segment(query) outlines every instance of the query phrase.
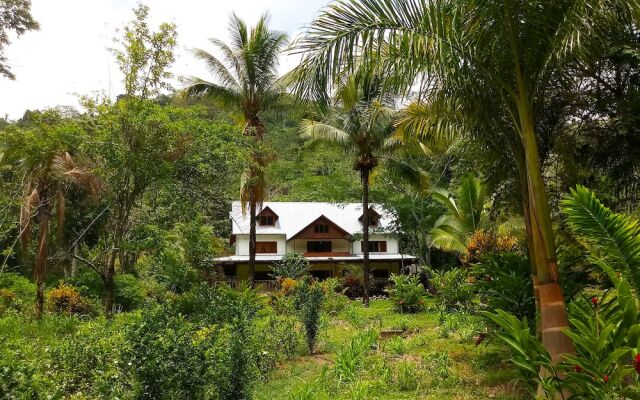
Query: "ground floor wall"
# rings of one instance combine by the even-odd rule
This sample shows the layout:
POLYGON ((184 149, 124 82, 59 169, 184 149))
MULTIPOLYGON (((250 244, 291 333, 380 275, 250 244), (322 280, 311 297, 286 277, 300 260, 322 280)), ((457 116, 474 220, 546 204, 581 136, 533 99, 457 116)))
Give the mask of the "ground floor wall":
MULTIPOLYGON (((345 275, 349 269, 359 265, 352 263, 324 262, 315 263, 311 263, 311 274, 321 279, 332 277, 341 277, 345 275)), ((388 261, 384 262, 372 261, 370 264, 371 274, 376 278, 387 278, 392 274, 398 274, 401 270, 401 261, 388 261)), ((243 280, 247 280, 249 275, 249 265, 245 263, 229 265, 224 267, 225 277, 228 279, 243 280)), ((271 276, 272 270, 270 264, 264 263, 256 264, 256 271, 255 280, 269 280, 273 279, 271 276)))

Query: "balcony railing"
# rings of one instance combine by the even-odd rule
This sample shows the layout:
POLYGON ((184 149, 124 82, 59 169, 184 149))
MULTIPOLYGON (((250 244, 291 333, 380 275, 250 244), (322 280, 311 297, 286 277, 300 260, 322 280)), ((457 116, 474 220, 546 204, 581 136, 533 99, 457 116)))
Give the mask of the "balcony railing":
POLYGON ((346 257, 352 255, 348 252, 306 252, 302 254, 306 257, 346 257))

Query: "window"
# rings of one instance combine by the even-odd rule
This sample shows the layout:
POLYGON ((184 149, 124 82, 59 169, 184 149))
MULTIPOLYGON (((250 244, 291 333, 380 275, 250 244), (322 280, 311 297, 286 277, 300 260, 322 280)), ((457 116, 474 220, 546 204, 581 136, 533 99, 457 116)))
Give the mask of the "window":
POLYGON ((237 274, 237 269, 235 265, 224 265, 223 268, 224 272, 224 276, 228 278, 235 278, 237 274))
POLYGON ((257 281, 267 281, 274 280, 273 273, 270 271, 255 271, 254 278, 257 281))
MULTIPOLYGON (((387 252, 387 242, 385 241, 369 241, 369 251, 372 252, 387 252)), ((364 243, 365 242, 361 241, 361 251, 365 252, 364 251, 364 243)))
POLYGON ((273 226, 274 224, 274 217, 270 215, 261 215, 259 218, 259 225, 264 226, 273 226))
POLYGON ((331 277, 331 271, 327 270, 312 270, 311 272, 310 270, 310 275, 319 280, 326 280, 326 279, 331 277))
POLYGON ((329 233, 329 225, 327 224, 318 224, 314 226, 314 229, 315 233, 329 233))
POLYGON ((330 241, 308 241, 307 244, 307 252, 312 253, 330 253, 332 250, 332 242, 330 241))
POLYGON ((256 245, 256 253, 263 254, 269 254, 269 253, 273 254, 277 253, 277 242, 257 242, 256 245))

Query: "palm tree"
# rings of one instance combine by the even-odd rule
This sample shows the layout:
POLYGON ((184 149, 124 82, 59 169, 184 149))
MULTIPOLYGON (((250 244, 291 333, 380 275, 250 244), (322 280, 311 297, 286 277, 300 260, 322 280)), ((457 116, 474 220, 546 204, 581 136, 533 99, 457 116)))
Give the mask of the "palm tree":
MULTIPOLYGON (((204 50, 198 49, 194 50, 194 55, 205 63, 216 82, 207 81, 196 77, 187 78, 186 95, 193 98, 203 97, 217 101, 224 106, 240 111, 244 120, 244 133, 255 140, 259 146, 266 132, 266 127, 262 119, 264 111, 277 106, 283 93, 283 88, 279 85, 277 72, 280 54, 289 41, 286 34, 271 30, 268 28, 269 18, 267 14, 263 15, 254 27, 249 29, 244 22, 233 13, 229 30, 232 40, 229 45, 218 39, 209 40, 223 57, 219 58, 204 50)), ((258 147, 254 154, 253 164, 249 166, 243 175, 240 198, 245 210, 248 202, 250 210, 250 248, 249 273, 252 283, 255 272, 256 238, 256 213, 257 205, 263 202, 264 186, 264 168, 269 160, 258 147)))
POLYGON ((301 127, 301 136, 313 140, 317 139, 337 142, 343 145, 355 157, 354 168, 359 172, 362 185, 362 205, 363 245, 364 257, 363 264, 364 280, 363 284, 364 288, 363 302, 367 307, 369 303, 369 234, 370 226, 369 201, 369 184, 371 172, 375 169, 378 164, 380 155, 386 146, 392 132, 392 124, 394 113, 393 109, 383 101, 379 100, 379 83, 377 78, 371 74, 359 73, 345 78, 336 91, 333 103, 327 112, 326 118, 322 121, 303 120, 301 127))
POLYGON ((31 239, 31 228, 34 217, 38 217, 38 238, 35 263, 33 269, 34 278, 36 283, 36 317, 40 318, 43 312, 44 300, 44 291, 48 252, 50 219, 54 209, 57 217, 58 234, 61 235, 63 230, 65 209, 65 190, 67 185, 72 184, 87 190, 93 198, 97 197, 100 190, 100 184, 96 177, 88 168, 80 166, 68 152, 61 151, 53 153, 44 153, 41 158, 35 158, 27 167, 29 171, 27 180, 24 186, 25 194, 22 204, 20 216, 20 238, 23 249, 25 251, 31 239))
POLYGON ((487 206, 485 189, 481 180, 473 175, 468 175, 462 179, 456 193, 455 197, 447 191, 442 189, 434 189, 431 196, 447 208, 447 213, 441 216, 435 223, 430 232, 430 244, 435 247, 447 251, 454 251, 465 254, 467 250, 467 243, 469 236, 486 224, 487 215, 486 210, 487 206))
MULTIPOLYGON (((297 49, 306 54, 301 66, 308 79, 298 84, 298 91, 306 94, 327 91, 335 77, 364 63, 372 64, 389 76, 385 81, 387 89, 404 94, 417 87, 421 98, 438 99, 462 116, 462 127, 469 126, 485 139, 512 153, 519 176, 527 235, 541 317, 543 342, 556 363, 562 354, 574 351, 570 339, 562 332, 568 321, 558 276, 557 259, 549 205, 542 175, 535 125, 543 111, 548 87, 566 87, 572 83, 570 64, 589 59, 605 41, 609 27, 624 24, 632 31, 637 3, 631 0, 543 0, 539 1, 519 0, 343 0, 331 5, 321 13, 298 43, 297 49), (495 123, 507 129, 495 131, 487 128, 495 123), (484 107, 495 112, 495 117, 482 112, 484 107), (429 85, 420 84, 425 76, 429 77, 429 85), (473 120, 479 115, 490 120, 473 120)), ((427 134, 437 134, 442 126, 446 127, 459 121, 446 114, 443 119, 431 114, 427 134)))

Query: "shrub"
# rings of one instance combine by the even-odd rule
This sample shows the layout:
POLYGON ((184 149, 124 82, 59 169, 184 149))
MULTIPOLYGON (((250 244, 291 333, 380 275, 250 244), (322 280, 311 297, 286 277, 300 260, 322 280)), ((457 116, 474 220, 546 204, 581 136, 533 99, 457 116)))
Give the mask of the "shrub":
POLYGON ((337 379, 340 383, 349 382, 356 378, 357 374, 364 364, 365 358, 377 341, 377 335, 374 331, 370 330, 359 334, 352 338, 348 344, 337 352, 333 371, 337 379))
POLYGON ((47 301, 50 309, 55 312, 70 314, 76 314, 83 313, 86 309, 86 304, 79 291, 74 287, 60 282, 59 286, 49 291, 47 295, 47 301))
POLYGON ((568 391, 578 398, 610 399, 625 398, 635 398, 640 394, 637 389, 638 375, 634 367, 640 367, 640 357, 637 365, 633 359, 640 339, 640 327, 637 302, 627 281, 623 279, 616 286, 616 295, 590 298, 583 297, 571 303, 569 310, 569 320, 571 328, 566 332, 576 346, 576 355, 565 355, 565 362, 556 367, 552 364, 550 356, 541 343, 532 333, 526 319, 519 321, 515 316, 501 310, 484 314, 494 321, 503 331, 498 335, 512 350, 514 363, 519 367, 533 394, 540 385, 549 399, 563 391, 568 391), (539 373, 541 368, 551 372, 550 376, 539 373))
POLYGON ((361 278, 354 274, 348 272, 342 279, 341 285, 345 288, 345 293, 349 298, 354 299, 363 295, 363 287, 362 283, 361 278))
POLYGON ((295 306, 305 330, 307 344, 309 353, 313 354, 314 349, 319 331, 321 310, 324 297, 324 292, 321 286, 309 278, 300 282, 296 291, 296 295, 295 306))
POLYGON ((479 230, 472 235, 467 246, 467 252, 462 261, 467 264, 477 263, 482 257, 488 254, 506 252, 513 252, 518 246, 518 241, 516 237, 505 235, 499 235, 490 231, 479 230))
POLYGON ((284 295, 288 295, 292 293, 296 287, 297 281, 292 278, 286 277, 280 280, 280 282, 281 290, 284 295))
POLYGON ((204 393, 206 367, 205 362, 204 344, 209 342, 194 340, 194 329, 183 317, 174 314, 168 309, 164 307, 156 307, 143 311, 141 320, 129 328, 127 332, 127 339, 131 346, 126 358, 131 364, 131 370, 136 379, 136 397, 140 399, 161 399, 202 397, 204 393))
POLYGON ((471 309, 474 297, 473 285, 469 282, 470 278, 468 270, 460 268, 453 269, 442 273, 433 272, 432 278, 436 299, 440 308, 441 312, 454 311, 463 311, 471 309))
POLYGON ((323 306, 324 311, 333 316, 337 315, 345 309, 349 303, 349 298, 337 290, 342 286, 337 278, 328 278, 320 283, 325 295, 323 306))
POLYGON ((115 288, 115 298, 116 304, 126 310, 132 310, 140 307, 143 303, 145 296, 143 287, 139 279, 130 274, 121 274, 115 276, 114 280, 115 288))
POLYGON ((422 284, 417 276, 413 275, 400 275, 392 274, 391 279, 393 285, 387 291, 391 300, 398 311, 402 312, 413 313, 421 311, 424 308, 426 295, 427 294, 422 284))
POLYGON ((21 312, 31 312, 35 296, 35 290, 36 292, 35 284, 25 277, 15 273, 2 273, 0 276, 0 289, 4 289, 8 295, 8 291, 12 292, 15 296, 9 296, 13 299, 9 302, 10 304, 11 308, 21 312))
POLYGON ((10 308, 11 306, 15 304, 17 296, 16 293, 9 289, 5 288, 0 288, 0 315, 2 315, 6 309, 10 308))
POLYGON ((272 266, 273 276, 280 279, 289 278, 295 280, 300 279, 309 274, 310 268, 310 264, 304 256, 296 253, 288 253, 282 258, 283 259, 272 266))
POLYGON ((483 302, 492 310, 501 309, 513 314, 519 319, 526 317, 530 319, 535 316, 535 299, 533 295, 533 285, 531 275, 531 267, 528 259, 517 253, 500 253, 483 256, 479 264, 472 270, 476 278, 475 284, 483 302))

